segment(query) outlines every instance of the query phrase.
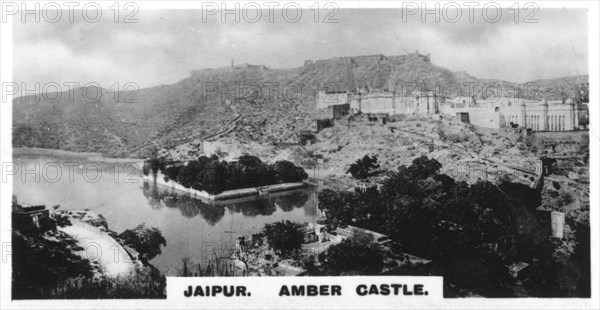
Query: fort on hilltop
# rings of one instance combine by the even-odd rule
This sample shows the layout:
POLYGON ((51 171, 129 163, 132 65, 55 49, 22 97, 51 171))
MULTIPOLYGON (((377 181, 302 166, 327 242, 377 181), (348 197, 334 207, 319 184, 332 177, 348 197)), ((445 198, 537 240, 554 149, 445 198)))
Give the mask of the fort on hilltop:
POLYGON ((431 62, 430 54, 425 55, 421 54, 417 50, 413 53, 403 55, 393 56, 386 56, 382 54, 370 55, 357 56, 337 57, 330 59, 325 59, 313 61, 314 60, 305 60, 304 66, 316 66, 321 65, 327 62, 333 61, 345 64, 362 64, 377 63, 377 65, 384 65, 388 64, 392 62, 402 62, 410 60, 416 60, 420 59, 426 62, 431 62))

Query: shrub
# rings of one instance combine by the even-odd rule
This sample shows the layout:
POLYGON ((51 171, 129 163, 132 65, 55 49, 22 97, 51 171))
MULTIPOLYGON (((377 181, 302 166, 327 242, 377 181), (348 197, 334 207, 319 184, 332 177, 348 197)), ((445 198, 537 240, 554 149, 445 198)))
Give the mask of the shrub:
POLYGON ((122 233, 118 235, 118 238, 122 240, 127 245, 138 251, 142 259, 148 261, 162 253, 162 249, 167 243, 160 230, 154 227, 149 228, 144 225, 146 224, 141 224, 130 230, 126 230, 122 233))

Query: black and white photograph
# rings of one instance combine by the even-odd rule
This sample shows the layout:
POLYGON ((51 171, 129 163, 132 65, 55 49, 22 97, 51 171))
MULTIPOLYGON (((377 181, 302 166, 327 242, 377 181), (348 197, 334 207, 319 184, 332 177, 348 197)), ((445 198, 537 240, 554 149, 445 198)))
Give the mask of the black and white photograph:
POLYGON ((2 309, 73 308, 192 308, 348 308, 598 308, 598 193, 590 190, 598 187, 598 37, 599 3, 591 2, 298 1, 294 2, 196 1, 66 1, 1 1, 1 181, 2 309))

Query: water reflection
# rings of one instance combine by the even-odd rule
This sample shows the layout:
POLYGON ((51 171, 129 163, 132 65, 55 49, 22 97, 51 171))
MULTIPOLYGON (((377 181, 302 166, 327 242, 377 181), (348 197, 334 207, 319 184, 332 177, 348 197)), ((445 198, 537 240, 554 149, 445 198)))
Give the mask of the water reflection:
POLYGON ((255 217, 259 215, 264 216, 268 216, 273 214, 277 209, 276 205, 269 199, 257 199, 257 200, 235 203, 226 206, 226 208, 232 212, 240 213, 247 217, 255 217))
MULTIPOLYGON (((316 189, 310 188, 273 194, 268 198, 255 200, 249 197, 219 202, 212 204, 183 195, 178 195, 166 188, 155 187, 151 184, 144 184, 141 175, 132 175, 131 169, 124 168, 114 169, 115 163, 102 164, 102 171, 97 182, 86 181, 83 177, 83 169, 76 165, 73 179, 65 171, 57 182, 48 182, 43 175, 31 176, 13 182, 13 192, 24 202, 30 204, 60 205, 63 210, 77 210, 88 209, 105 217, 111 230, 118 232, 133 228, 141 223, 158 228, 168 242, 162 253, 150 262, 166 274, 176 276, 176 268, 181 267, 181 259, 187 257, 198 262, 203 261, 208 254, 213 254, 213 248, 228 249, 235 244, 236 238, 260 232, 266 224, 286 220, 302 223, 315 221, 316 189)), ((36 155, 34 156, 15 156, 15 163, 32 171, 37 164, 41 167, 50 163, 79 163, 83 167, 96 164, 84 157, 75 159, 51 155, 36 155)))
POLYGON ((160 209, 164 207, 173 208, 178 208, 183 216, 190 218, 201 215, 209 225, 213 226, 221 220, 225 214, 225 208, 231 213, 240 213, 246 217, 269 216, 275 213, 279 208, 286 213, 298 208, 304 208, 306 216, 310 216, 314 215, 314 207, 310 204, 306 204, 309 200, 309 193, 305 190, 299 190, 272 194, 271 197, 258 199, 249 198, 235 199, 228 201, 220 201, 216 204, 207 203, 199 199, 193 198, 154 184, 145 182, 143 186, 143 193, 147 200, 149 205, 154 209, 160 209))
POLYGON ((201 215, 211 227, 213 226, 221 220, 225 214, 224 209, 221 207, 207 204, 198 199, 194 199, 185 195, 177 195, 161 188, 148 183, 144 183, 143 188, 143 192, 151 207, 155 209, 159 209, 163 207, 179 209, 180 213, 187 218, 192 218, 201 215))
POLYGON ((294 192, 284 197, 274 197, 273 202, 280 207, 283 211, 287 212, 291 211, 295 208, 301 208, 305 205, 309 198, 307 193, 303 192, 294 192))

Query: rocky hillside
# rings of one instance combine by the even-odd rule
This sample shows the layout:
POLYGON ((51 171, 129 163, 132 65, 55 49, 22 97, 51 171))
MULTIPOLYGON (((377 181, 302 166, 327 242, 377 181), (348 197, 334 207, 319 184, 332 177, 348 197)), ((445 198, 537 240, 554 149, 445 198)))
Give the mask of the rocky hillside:
POLYGON ((589 102, 589 75, 582 75, 580 76, 573 76, 554 79, 536 80, 531 82, 538 86, 539 92, 538 96, 546 98, 558 99, 569 98, 579 98, 578 101, 589 102))
MULTIPOLYGON (((71 94, 67 91, 60 94, 58 102, 50 102, 41 97, 30 96, 17 98, 13 100, 13 146, 22 146, 52 148, 73 151, 91 151, 113 156, 146 156, 156 148, 171 147, 212 136, 236 125, 236 134, 252 140, 285 141, 296 131, 304 127, 314 107, 314 98, 316 91, 325 87, 330 90, 351 90, 361 87, 369 89, 391 89, 411 91, 406 83, 415 83, 429 89, 435 89, 435 85, 446 85, 450 83, 478 82, 487 83, 492 80, 480 80, 464 72, 455 73, 447 69, 434 65, 427 56, 416 54, 386 57, 381 55, 336 58, 313 62, 307 61, 303 67, 288 69, 272 69, 264 66, 242 65, 231 68, 205 69, 192 71, 190 76, 172 85, 162 85, 133 92, 123 91, 119 92, 91 87, 75 89, 71 94)), ((544 81, 550 93, 562 85, 573 88, 572 79, 559 80, 554 84, 544 81)), ((512 87, 509 82, 498 81, 507 88, 512 87)), ((55 97, 51 94, 45 97, 55 97)))

